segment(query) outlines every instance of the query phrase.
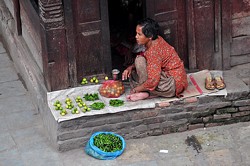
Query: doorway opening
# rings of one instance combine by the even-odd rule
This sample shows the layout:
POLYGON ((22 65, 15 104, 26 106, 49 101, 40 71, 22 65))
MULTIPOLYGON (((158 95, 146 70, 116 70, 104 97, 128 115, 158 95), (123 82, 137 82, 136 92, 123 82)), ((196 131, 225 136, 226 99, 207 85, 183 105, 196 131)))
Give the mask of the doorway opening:
POLYGON ((135 32, 137 21, 141 19, 145 16, 145 5, 144 0, 108 0, 109 19, 110 35, 111 54, 112 60, 112 68, 115 69, 115 68, 121 71, 122 72, 128 66, 132 64, 135 57, 135 51, 134 47, 136 43, 135 36, 135 32))

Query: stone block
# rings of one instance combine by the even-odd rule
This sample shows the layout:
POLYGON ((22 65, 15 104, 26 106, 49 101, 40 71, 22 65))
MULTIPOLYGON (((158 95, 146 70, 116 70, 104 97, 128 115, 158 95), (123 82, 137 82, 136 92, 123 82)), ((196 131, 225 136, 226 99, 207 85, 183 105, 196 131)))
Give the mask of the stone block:
POLYGON ((187 98, 183 101, 186 103, 193 103, 198 101, 197 97, 190 97, 192 98, 187 98))
POLYGON ((148 129, 149 128, 145 125, 140 125, 135 127, 132 129, 140 132, 146 132, 148 129))
POLYGON ((209 123, 205 124, 205 127, 211 127, 220 126, 224 124, 220 122, 219 122, 217 123, 209 123))
POLYGON ((207 108, 206 110, 199 110, 195 112, 192 113, 192 117, 197 118, 209 116, 214 114, 215 113, 215 109, 212 108, 210 109, 207 108))
POLYGON ((156 106, 159 107, 167 107, 171 105, 169 102, 159 102, 161 103, 157 103, 156 106))
POLYGON ((208 117, 204 117, 202 118, 204 123, 206 123, 210 122, 213 118, 213 116, 206 116, 208 117))
POLYGON ((188 125, 188 130, 192 130, 200 128, 204 128, 205 125, 202 123, 198 124, 188 125))
POLYGON ((201 123, 203 122, 203 118, 190 118, 189 121, 190 124, 194 124, 201 123))
POLYGON ((163 134, 162 130, 158 129, 154 130, 150 130, 148 133, 149 136, 158 136, 163 134))
POLYGON ((67 132, 59 133, 57 137, 58 141, 62 141, 76 138, 90 136, 92 132, 92 128, 86 128, 88 129, 75 130, 67 132))
POLYGON ((250 99, 245 99, 247 100, 243 100, 233 101, 233 106, 239 106, 237 107, 244 106, 250 106, 250 99))
POLYGON ((157 123, 153 124, 149 124, 148 127, 149 130, 154 130, 162 128, 160 126, 162 125, 160 123, 157 123))
POLYGON ((233 107, 227 107, 229 108, 224 108, 218 109, 216 110, 216 114, 219 115, 227 113, 233 113, 238 112, 238 109, 233 107))
POLYGON ((188 124, 182 124, 184 125, 180 125, 178 129, 178 132, 183 132, 188 130, 188 124))
POLYGON ((212 103, 217 102, 226 102, 226 100, 223 95, 222 97, 220 96, 215 96, 217 97, 211 96, 202 96, 198 98, 198 104, 203 104, 210 103, 214 102, 212 103))
POLYGON ((161 127, 164 128, 166 128, 176 126, 180 126, 188 124, 188 119, 181 119, 177 121, 166 121, 161 123, 161 127))
POLYGON ((176 120, 183 119, 187 119, 191 117, 191 113, 189 112, 183 112, 183 113, 169 114, 167 117, 167 119, 171 121, 176 120))
POLYGON ((239 107, 239 111, 250 111, 250 106, 246 106, 244 107, 239 107))
POLYGON ((179 108, 170 107, 166 108, 163 108, 159 110, 159 114, 164 115, 162 114, 166 114, 179 113, 184 111, 184 109, 183 108, 179 108))
POLYGON ((233 71, 224 71, 224 80, 226 84, 227 88, 227 94, 226 99, 229 100, 238 100, 238 99, 246 97, 249 93, 249 89, 247 85, 241 80, 236 77, 234 73, 231 72, 233 71))
POLYGON ((133 127, 138 126, 144 123, 144 120, 138 120, 134 121, 124 122, 116 124, 116 128, 118 129, 129 128, 133 127))
POLYGON ((158 110, 151 110, 149 111, 145 110, 147 111, 142 111, 134 113, 131 118, 133 119, 131 120, 136 120, 152 117, 156 117, 158 114, 158 110))
POLYGON ((214 120, 223 119, 227 119, 231 118, 231 114, 224 114, 216 115, 215 113, 214 118, 214 120))
POLYGON ((129 116, 123 115, 117 115, 119 116, 115 116, 107 117, 106 119, 106 123, 109 124, 116 124, 117 123, 131 121, 132 120, 129 116))
POLYGON ((250 115, 250 111, 242 111, 244 112, 233 113, 232 116, 233 117, 238 117, 250 115))
POLYGON ((147 125, 150 124, 159 123, 164 122, 166 118, 164 117, 166 116, 156 116, 158 117, 148 118, 144 119, 143 122, 143 123, 147 125))

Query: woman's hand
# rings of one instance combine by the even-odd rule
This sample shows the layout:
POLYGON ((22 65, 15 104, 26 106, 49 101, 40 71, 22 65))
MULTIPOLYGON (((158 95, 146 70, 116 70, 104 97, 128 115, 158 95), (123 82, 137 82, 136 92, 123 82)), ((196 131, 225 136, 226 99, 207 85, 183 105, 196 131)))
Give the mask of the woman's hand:
POLYGON ((132 65, 128 67, 127 68, 127 69, 123 71, 122 76, 122 80, 126 80, 130 77, 133 67, 133 65, 132 65))

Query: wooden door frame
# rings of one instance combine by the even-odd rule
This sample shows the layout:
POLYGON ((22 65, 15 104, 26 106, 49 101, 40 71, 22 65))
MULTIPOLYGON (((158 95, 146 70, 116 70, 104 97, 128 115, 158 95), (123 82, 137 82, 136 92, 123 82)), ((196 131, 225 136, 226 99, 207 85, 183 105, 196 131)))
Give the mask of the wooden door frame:
MULTIPOLYGON (((64 2, 64 10, 66 35, 67 45, 67 53, 69 68, 69 83, 71 87, 75 87, 78 86, 80 81, 78 77, 77 60, 77 56, 79 53, 79 51, 76 43, 78 42, 77 33, 78 29, 77 28, 77 15, 78 14, 74 13, 73 7, 76 0, 69 1, 65 0, 61 0, 64 2)), ((102 33, 101 40, 103 44, 101 45, 100 50, 102 57, 104 66, 102 68, 102 73, 97 74, 100 75, 107 75, 111 76, 112 65, 111 56, 110 40, 109 25, 109 18, 107 10, 106 12, 108 5, 108 1, 106 0, 99 0, 100 6, 99 11, 100 9, 101 21, 101 31, 106 33, 102 33), (104 44, 104 43, 108 43, 109 44, 104 44)), ((90 77, 90 75, 86 75, 86 77, 90 77)), ((85 55, 83 56, 87 56, 89 55, 85 55)), ((95 75, 94 72, 93 75, 95 75)))
POLYGON ((73 15, 72 5, 72 1, 64 0, 63 1, 64 5, 64 9, 65 15, 64 13, 65 19, 65 24, 67 43, 67 53, 69 68, 69 83, 71 87, 73 87, 77 86, 78 82, 77 81, 77 75, 76 58, 77 50, 75 45, 76 39, 75 33, 74 33, 76 30, 76 26, 73 15))
POLYGON ((69 87, 69 72, 68 67, 67 46, 64 14, 63 9, 63 4, 62 0, 48 1, 38 0, 40 13, 40 29, 42 54, 43 66, 43 73, 45 80, 46 87, 48 91, 52 91, 64 89, 69 87))
MULTIPOLYGON (((231 25, 232 21, 231 16, 231 0, 221 0, 220 2, 215 4, 214 9, 215 7, 215 39, 214 43, 215 47, 215 57, 213 57, 213 62, 216 62, 215 66, 212 66, 216 69, 221 69, 225 70, 230 69, 230 49, 231 51, 230 45, 232 40, 231 33, 231 25)), ((189 64, 189 68, 191 71, 194 70, 198 70, 197 67, 196 50, 195 39, 194 20, 194 16, 193 1, 195 0, 187 0, 187 20, 188 26, 187 24, 188 42, 188 50, 189 64)))
POLYGON ((189 69, 189 70, 193 70, 197 69, 197 65, 195 48, 195 38, 194 21, 194 17, 193 0, 187 0, 187 18, 187 37, 188 47, 187 45, 188 51, 189 69))
POLYGON ((232 10, 231 12, 232 1, 230 0, 221 0, 221 21, 222 27, 221 25, 222 33, 222 69, 225 70, 231 69, 231 51, 232 33, 232 10))

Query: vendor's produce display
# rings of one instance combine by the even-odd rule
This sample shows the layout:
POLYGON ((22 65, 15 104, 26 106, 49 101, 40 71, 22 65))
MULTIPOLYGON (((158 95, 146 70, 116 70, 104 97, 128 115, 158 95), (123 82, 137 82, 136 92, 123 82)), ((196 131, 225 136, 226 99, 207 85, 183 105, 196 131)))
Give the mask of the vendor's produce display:
POLYGON ((114 107, 118 107, 124 105, 124 101, 119 99, 112 99, 109 101, 109 105, 114 107))
MULTIPOLYGON (((96 94, 95 92, 91 93, 87 93, 83 94, 83 96, 79 95, 73 96, 66 96, 65 99, 55 100, 53 103, 54 108, 52 108, 56 111, 58 111, 57 115, 66 116, 64 115, 71 114, 77 114, 84 113, 88 112, 92 110, 100 110, 105 108, 106 104, 113 107, 118 107, 124 105, 124 101, 119 99, 112 99, 106 102, 105 103, 100 100, 98 91, 96 94)), ((103 85, 98 89, 100 93, 104 96, 109 97, 117 97, 124 93, 124 87, 122 83, 123 82, 111 80, 106 80, 103 85)), ((97 78, 93 77, 92 80, 97 80, 97 78)))
POLYGON ((68 113, 67 109, 68 110, 72 113, 70 114, 78 114, 81 112, 85 113, 91 111, 91 107, 94 110, 99 110, 104 108, 105 106, 105 104, 101 102, 92 102, 99 99, 98 93, 88 93, 83 96, 84 97, 78 96, 76 98, 72 99, 67 96, 67 98, 66 99, 62 101, 56 100, 53 105, 55 110, 58 111, 60 111, 60 115, 63 116, 67 115, 68 113), (85 103, 86 101, 91 102, 93 103, 88 103, 88 105, 85 103), (85 102, 84 100, 85 98, 85 102))
POLYGON ((85 152, 89 155, 95 158, 103 160, 109 160, 114 159, 121 155, 125 149, 126 145, 125 140, 119 135, 112 132, 97 132, 92 135, 85 148, 85 152))
POLYGON ((81 82, 82 85, 88 84, 88 82, 86 78, 83 78, 81 82))
POLYGON ((125 91, 125 90, 124 86, 122 82, 117 80, 108 80, 104 82, 103 83, 99 89, 99 93, 103 96, 109 98, 117 98, 121 96, 125 91))
POLYGON ((99 99, 98 93, 92 93, 88 94, 88 93, 84 95, 85 100, 88 101, 94 101, 99 99))
POLYGON ((97 83, 95 84, 99 83, 99 81, 97 77, 94 77, 90 79, 91 84, 92 83, 97 83))
POLYGON ((66 106, 67 109, 71 109, 75 107, 74 106, 71 99, 70 98, 66 98, 65 102, 66 106))
MULTIPOLYGON (((93 76, 92 78, 89 78, 89 80, 86 78, 82 78, 82 79, 80 83, 81 85, 85 85, 89 83, 92 84, 96 84, 100 83, 100 82, 97 76, 93 76)), ((101 78, 101 80, 108 80, 109 79, 108 76, 103 77, 105 78, 101 78)))
POLYGON ((77 109, 79 108, 75 108, 70 112, 73 114, 79 114, 81 112, 77 109))
POLYGON ((53 104, 55 106, 55 110, 63 110, 63 108, 62 104, 59 100, 55 100, 57 101, 53 104))
POLYGON ((104 108, 105 106, 106 105, 102 102, 95 102, 89 106, 94 110, 99 110, 104 108))
POLYGON ((68 112, 64 109, 60 111, 60 115, 65 116, 67 113, 68 112))

